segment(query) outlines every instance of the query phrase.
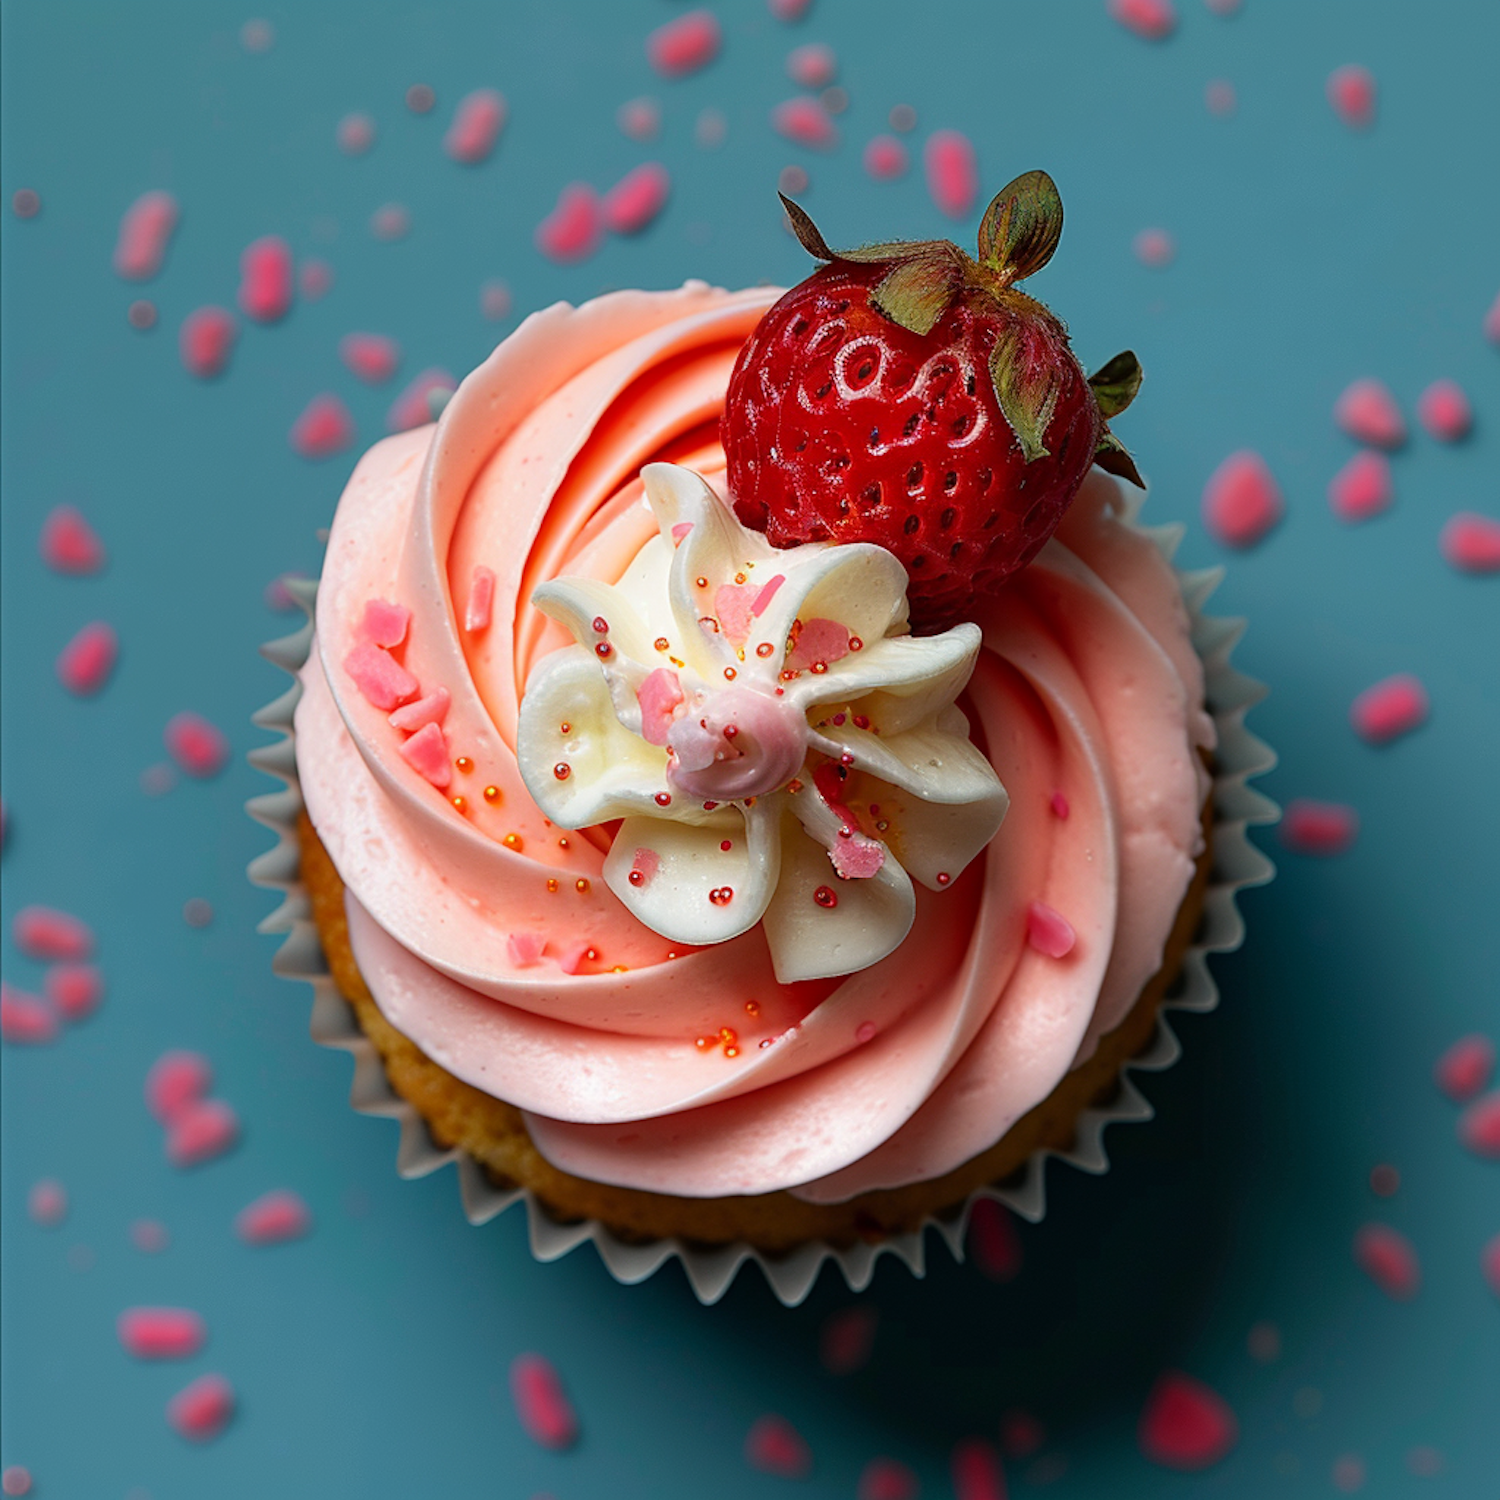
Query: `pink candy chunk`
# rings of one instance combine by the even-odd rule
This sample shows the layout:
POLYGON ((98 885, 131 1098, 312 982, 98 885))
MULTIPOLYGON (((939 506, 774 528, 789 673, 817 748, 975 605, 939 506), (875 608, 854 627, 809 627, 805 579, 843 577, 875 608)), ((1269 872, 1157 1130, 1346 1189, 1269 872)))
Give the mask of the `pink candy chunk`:
POLYGON ((1264 461, 1257 452, 1241 449, 1227 457, 1209 478, 1203 493, 1201 510, 1206 530, 1222 545, 1238 549, 1250 547, 1262 540, 1283 518, 1284 504, 1279 488, 1264 461))
POLYGON ((220 1100, 209 1099, 190 1102, 177 1112, 169 1122, 166 1149, 167 1158, 174 1167, 187 1168, 210 1161, 226 1153, 236 1144, 240 1134, 238 1116, 228 1104, 220 1100))
POLYGON ((176 199, 166 191, 152 191, 144 194, 131 205, 122 218, 114 255, 114 268, 117 274, 127 280, 142 281, 151 279, 160 271, 170 239, 178 221, 179 211, 176 199))
POLYGON ((185 1050, 174 1050, 163 1054, 149 1070, 145 1085, 145 1098, 149 1110, 158 1121, 169 1126, 206 1096, 212 1084, 212 1067, 202 1054, 185 1050))
POLYGON ((642 164, 631 171, 603 196, 601 213, 604 226, 612 232, 621 235, 632 235, 640 232, 658 217, 666 205, 670 191, 670 177, 665 166, 655 161, 642 164))
POLYGON ((390 649, 400 645, 406 636, 411 617, 411 611, 405 607, 379 599, 372 599, 366 602, 358 633, 365 640, 379 647, 390 649))
POLYGON ((516 1357, 510 1367, 510 1389, 519 1420, 529 1436, 540 1445, 553 1450, 562 1450, 572 1446, 578 1435, 578 1422, 555 1367, 540 1354, 526 1353, 516 1357))
POLYGON ((850 635, 848 629, 837 621, 819 617, 815 617, 806 621, 798 634, 793 648, 787 657, 787 667, 793 670, 805 670, 817 663, 832 664, 849 654, 850 635))
POLYGON ((1451 1099, 1461 1103, 1473 1099, 1485 1088, 1493 1074, 1496 1057, 1495 1044, 1487 1037, 1479 1034, 1469 1034, 1455 1041, 1439 1058, 1434 1069, 1434 1078, 1439 1089, 1451 1099))
POLYGON ((293 297, 293 258, 289 244, 280 236, 267 236, 256 240, 243 251, 240 261, 241 280, 237 298, 241 309, 253 321, 268 323, 279 321, 290 311, 293 297))
POLYGON ((734 584, 719 585, 714 596, 714 612, 726 637, 736 647, 743 646, 750 633, 756 613, 755 605, 764 589, 755 583, 734 584))
POLYGON ((7 1043, 18 1045, 42 1045, 53 1042, 58 1034, 58 1023, 55 1013, 41 998, 18 989, 7 983, 0 982, 0 1037, 7 1043))
POLYGON ((1034 900, 1027 903, 1026 922, 1027 939, 1030 946, 1048 957, 1063 958, 1072 951, 1076 943, 1076 931, 1064 916, 1043 902, 1034 900))
POLYGON ((862 157, 864 169, 870 177, 878 181, 891 180, 903 176, 909 168, 909 156, 906 148, 900 140, 890 134, 881 134, 872 138, 866 146, 862 157))
POLYGON ((90 575, 101 571, 106 561, 105 550, 97 534, 75 506, 59 505, 51 511, 44 522, 40 539, 40 551, 44 563, 55 572, 71 575, 90 575))
POLYGON ((661 860, 659 853, 653 849, 638 846, 634 853, 632 864, 632 872, 641 875, 640 885, 648 884, 654 877, 660 868, 661 860))
POLYGON ((406 431, 434 422, 456 388, 456 383, 450 373, 438 368, 430 368, 419 373, 397 398, 387 413, 386 426, 390 432, 406 431))
POLYGON ((990 1199, 978 1199, 971 1213, 967 1246, 970 1259, 987 1279, 999 1283, 1009 1282, 1020 1272, 1023 1261, 1023 1249, 1012 1215, 1002 1204, 990 1199))
POLYGON ((1169 0, 1109 0, 1108 11, 1113 19, 1136 35, 1149 40, 1162 40, 1171 35, 1177 24, 1176 12, 1169 0))
POLYGON ((1353 808, 1343 804, 1305 799, 1294 799, 1285 808, 1279 828, 1280 840, 1285 847, 1295 853, 1323 857, 1344 853, 1353 845, 1358 833, 1358 816, 1353 808))
POLYGON ((667 743, 669 733, 675 720, 675 708, 684 701, 684 694, 676 673, 669 668, 659 667, 648 674, 637 690, 637 699, 642 715, 641 735, 650 744, 661 746, 667 743))
POLYGON ((1418 418, 1425 430, 1435 439, 1446 442, 1459 442, 1470 434, 1473 422, 1472 407, 1463 389, 1451 379, 1441 379, 1426 388, 1418 399, 1417 410, 1418 418))
POLYGON ((19 950, 27 957, 44 961, 64 962, 85 960, 91 957, 96 946, 93 931, 78 917, 60 910, 38 905, 29 905, 17 912, 12 923, 12 939, 19 950))
POLYGON ((513 966, 517 968, 532 967, 539 963, 544 955, 547 947, 547 940, 543 936, 533 933, 513 933, 507 937, 507 954, 513 966))
POLYGON ((111 675, 118 657, 118 638, 113 628, 105 622, 94 622, 83 627, 64 648, 57 659, 56 668, 59 680, 68 691, 79 697, 93 696, 103 689, 111 675))
POLYGON ((389 723, 396 729, 410 733, 419 730, 428 724, 441 724, 445 719, 451 703, 451 696, 447 688, 439 687, 416 701, 398 709, 389 715, 389 723))
POLYGON ((198 1378, 172 1398, 167 1405, 167 1420, 175 1431, 186 1440, 198 1442, 211 1440, 220 1434, 232 1418, 235 1407, 235 1396, 230 1384, 222 1375, 208 1374, 198 1378))
POLYGON ((224 769, 229 757, 229 742, 217 727, 196 713, 186 711, 174 715, 164 728, 164 741, 166 749, 181 770, 195 778, 206 779, 216 776, 224 769))
POLYGON ((745 1461, 754 1469, 783 1478, 795 1479, 808 1477, 812 1468, 812 1453, 806 1441, 787 1419, 775 1414, 766 1414, 757 1419, 748 1431, 744 1446, 745 1461))
POLYGON ((981 1439, 969 1439, 957 1443, 950 1457, 950 1472, 955 1500, 1006 1500, 1006 1485, 999 1455, 991 1444, 981 1439))
POLYGON ((787 57, 786 70, 789 77, 801 87, 812 90, 821 90, 832 83, 837 74, 837 59, 831 47, 822 43, 809 43, 795 48, 787 57))
POLYGON ((333 393, 322 393, 311 400, 296 420, 289 434, 290 445, 299 456, 312 461, 327 459, 347 450, 355 441, 356 431, 352 416, 342 399, 333 393))
POLYGON ((44 986, 48 998, 66 1021, 74 1023, 84 1020, 96 1010, 103 997, 103 980, 99 969, 94 965, 74 963, 59 963, 49 967, 44 978, 44 986))
POLYGON ((1442 530, 1439 541, 1440 551, 1447 562, 1460 571, 1478 574, 1500 572, 1500 520, 1470 512, 1460 512, 1451 517, 1442 530))
POLYGON ((893 1458, 881 1456, 870 1460, 861 1471, 856 1489, 856 1500, 915 1500, 920 1491, 918 1477, 908 1466, 893 1458))
POLYGON ((134 1307, 122 1312, 117 1321, 117 1336, 126 1352, 141 1360, 179 1359, 190 1357, 201 1350, 206 1340, 206 1325, 197 1313, 187 1309, 164 1307, 134 1307))
POLYGON ((1168 1371, 1161 1375, 1149 1394, 1138 1428, 1138 1443, 1145 1458, 1164 1467, 1190 1472, 1205 1469, 1221 1461, 1234 1447, 1238 1438, 1238 1424, 1233 1412, 1219 1394, 1199 1381, 1179 1371, 1168 1371))
POLYGON ((653 30, 646 39, 646 56, 652 68, 664 77, 675 78, 686 76, 706 66, 718 56, 722 42, 722 31, 717 18, 708 10, 700 9, 685 13, 653 30))
POLYGON ((1330 507, 1340 520, 1351 523, 1364 521, 1388 509, 1394 499, 1389 460, 1381 453, 1364 449, 1352 457, 1330 481, 1328 492, 1330 507))
POLYGON ((428 723, 398 747, 400 754, 408 764, 438 790, 444 790, 451 782, 452 772, 448 746, 445 735, 436 723, 428 723))
POLYGON ((462 164, 473 165, 481 163, 490 156, 507 119, 507 107, 503 96, 494 89, 478 89, 461 98, 443 142, 444 149, 451 159, 462 164))
POLYGON ((492 622, 493 604, 496 579, 492 569, 478 564, 473 572, 468 600, 465 609, 465 628, 470 634, 486 630, 492 622))
POLYGON ((368 384, 382 384, 392 379, 400 362, 400 349, 395 340, 385 336, 371 333, 353 332, 341 339, 339 346, 340 359, 353 375, 368 384))
POLYGON ((210 305, 196 309, 185 318, 179 333, 179 354, 184 368, 197 379, 209 380, 221 375, 227 366, 238 335, 238 322, 232 313, 222 307, 210 305))
POLYGON ((1401 447, 1407 439, 1406 424, 1393 395, 1383 382, 1372 378, 1362 378, 1351 383, 1335 403, 1334 418, 1338 426, 1357 441, 1376 447, 1391 450, 1401 447))
POLYGON ((371 707, 389 712, 416 698, 420 690, 418 680, 402 666, 383 648, 364 641, 354 647, 343 660, 344 669, 371 707))
POLYGON ((1385 744, 1414 730, 1426 721, 1430 706, 1428 695, 1421 681, 1411 674, 1397 674, 1373 685, 1355 698, 1350 711, 1351 724, 1357 734, 1371 744, 1385 744))
POLYGON ((261 1247, 304 1238, 310 1231, 312 1223, 311 1212, 302 1197, 291 1189, 279 1189, 268 1192, 245 1207, 236 1217, 234 1226, 237 1237, 247 1244, 261 1247))
POLYGON ((1379 1223, 1370 1223, 1361 1227, 1354 1237, 1353 1252, 1356 1263, 1386 1295, 1396 1300, 1411 1300, 1420 1288, 1420 1269, 1415 1250, 1406 1236, 1393 1228, 1379 1223))
POLYGON ((783 137, 806 148, 830 152, 839 145, 839 133, 822 102, 813 96, 800 96, 783 101, 774 107, 771 113, 771 123, 774 130, 783 137))
POLYGON ((927 139, 923 155, 926 183, 932 200, 941 213, 955 220, 965 220, 974 208, 978 193, 979 176, 975 150, 969 138, 956 130, 937 130, 927 139))
POLYGON ((1356 129, 1367 129, 1373 125, 1376 112, 1376 84, 1373 74, 1362 65, 1350 64, 1338 68, 1328 76, 1326 92, 1330 104, 1345 124, 1356 129))
POLYGON ((602 240, 603 220, 602 207, 596 191, 586 183, 572 183, 563 188, 554 209, 537 227, 534 238, 537 249, 555 263, 569 264, 584 260, 596 252, 602 240))
POLYGON ((1474 1154, 1492 1160, 1500 1160, 1500 1089, 1483 1095, 1468 1105, 1459 1120, 1458 1135, 1463 1145, 1474 1154))

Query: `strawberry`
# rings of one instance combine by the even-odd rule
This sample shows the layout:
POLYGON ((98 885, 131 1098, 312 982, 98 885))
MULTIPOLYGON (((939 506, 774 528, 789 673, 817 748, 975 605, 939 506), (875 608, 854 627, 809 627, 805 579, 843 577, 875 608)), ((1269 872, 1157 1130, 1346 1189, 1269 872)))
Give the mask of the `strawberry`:
POLYGON ((831 251, 806 213, 783 196, 792 227, 808 252, 826 264, 770 307, 743 347, 731 375, 721 427, 729 487, 740 520, 782 548, 813 540, 876 542, 893 552, 908 570, 912 628, 927 633, 949 625, 976 591, 991 591, 1031 560, 1052 534, 1093 463, 1141 484, 1133 463, 1106 423, 1133 400, 1142 375, 1134 353, 1124 352, 1086 378, 1060 319, 1015 286, 1049 261, 1060 236, 1063 210, 1051 177, 1037 170, 1019 177, 991 201, 979 228, 977 261, 948 241, 883 243, 845 252, 831 251))

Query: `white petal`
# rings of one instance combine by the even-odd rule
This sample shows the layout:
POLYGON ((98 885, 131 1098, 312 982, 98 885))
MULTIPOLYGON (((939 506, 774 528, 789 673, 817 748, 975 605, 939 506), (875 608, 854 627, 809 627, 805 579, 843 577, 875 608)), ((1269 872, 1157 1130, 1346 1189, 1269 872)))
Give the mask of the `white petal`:
POLYGON ((960 730, 967 730, 966 721, 958 710, 952 709, 900 734, 884 737, 846 725, 833 732, 835 739, 853 755, 855 767, 936 804, 967 804, 977 817, 993 804, 996 829, 1008 798, 990 762, 960 730))
POLYGON ((879 818, 890 826, 875 835, 887 841, 895 857, 913 878, 930 889, 944 890, 990 842, 1008 810, 1008 796, 996 781, 997 795, 978 803, 938 803, 925 800, 893 785, 871 798, 879 804, 879 818))
POLYGON ((654 654, 645 623, 625 595, 608 584, 582 577, 563 577, 543 583, 532 592, 532 603, 541 611, 561 623, 604 669, 631 672, 628 663, 648 662, 654 654), (598 655, 596 646, 608 646, 607 654, 598 655), (604 631, 595 630, 595 620, 607 626, 604 631))

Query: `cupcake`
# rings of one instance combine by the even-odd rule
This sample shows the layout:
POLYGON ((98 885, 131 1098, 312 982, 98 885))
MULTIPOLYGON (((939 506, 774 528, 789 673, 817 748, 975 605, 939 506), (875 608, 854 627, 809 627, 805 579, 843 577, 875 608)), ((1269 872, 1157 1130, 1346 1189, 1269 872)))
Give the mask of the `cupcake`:
POLYGON ((382 441, 358 464, 333 521, 293 722, 300 882, 329 971, 397 1097, 504 1202, 524 1195, 543 1225, 579 1227, 612 1243, 761 1258, 850 1253, 958 1223, 974 1194, 1015 1182, 1042 1151, 1068 1152, 1151 1039, 1186 962, 1200 974, 1204 901, 1214 877, 1216 731, 1184 590, 1158 538, 1137 528, 1117 477, 1135 470, 1107 425, 1140 383, 1130 355, 1086 381, 1056 320, 1013 285, 1047 259, 1061 223, 1049 180, 1029 173, 986 213, 977 263, 944 242, 835 254, 790 204, 797 232, 826 266, 797 290, 623 292, 534 314, 461 385, 436 425, 382 441))

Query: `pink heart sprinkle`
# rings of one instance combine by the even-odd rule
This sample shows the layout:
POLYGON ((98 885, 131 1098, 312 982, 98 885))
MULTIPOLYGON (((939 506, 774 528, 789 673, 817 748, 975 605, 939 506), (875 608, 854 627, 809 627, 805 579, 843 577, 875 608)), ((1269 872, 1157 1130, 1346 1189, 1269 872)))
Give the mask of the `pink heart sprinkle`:
POLYGON ((58 1023, 55 1013, 41 998, 16 988, 8 983, 0 982, 0 1036, 5 1042, 16 1045, 45 1045, 57 1039, 58 1023))
POLYGON ((1361 522, 1388 509, 1393 499, 1390 465, 1384 454, 1363 449, 1351 458, 1330 481, 1328 492, 1330 507, 1340 520, 1350 523, 1361 522))
POLYGON ((399 365, 401 356, 400 347, 394 339, 373 333, 354 332, 344 336, 339 343, 339 357, 347 369, 363 382, 374 385, 385 383, 393 377, 399 365))
POLYGON ((1161 1466, 1189 1472, 1205 1469, 1222 1460, 1236 1445, 1239 1430, 1233 1411, 1216 1391, 1182 1372, 1169 1370, 1161 1374, 1149 1395, 1138 1427, 1138 1443, 1145 1458, 1161 1466))
POLYGON ((1028 903, 1025 914, 1027 939, 1030 946, 1048 957, 1060 959, 1068 955, 1074 948, 1076 941, 1076 931, 1064 916, 1043 902, 1033 900, 1028 903))
POLYGON ((792 1479, 805 1478, 812 1470, 812 1453, 806 1441, 787 1419, 775 1414, 767 1414, 758 1418, 748 1431, 744 1446, 745 1461, 753 1468, 779 1477, 792 1479))
POLYGON ((353 418, 344 402, 334 393, 323 393, 312 398, 294 423, 289 435, 290 445, 298 455, 311 461, 324 460, 343 452, 353 444, 356 434, 353 418))
POLYGON ((1284 503, 1277 484, 1261 456, 1250 450, 1239 450, 1225 459, 1207 480, 1202 499, 1202 516, 1209 534, 1223 545, 1235 548, 1246 548, 1260 542, 1280 521, 1284 513, 1284 503))
POLYGON ((87 924, 72 914, 46 906, 32 905, 21 908, 13 919, 12 937, 18 949, 27 957, 44 961, 82 961, 92 956, 95 946, 94 934, 87 924))
POLYGON ((429 723, 399 745, 398 750, 403 759, 436 789, 443 790, 451 783, 452 773, 448 743, 443 732, 436 723, 429 723))
POLYGON ((1109 0, 1108 10, 1111 17, 1127 29, 1146 40, 1162 40, 1171 35, 1176 28, 1177 18, 1174 7, 1166 0, 1109 0))
POLYGON ((233 1416, 235 1401, 233 1388, 222 1375, 208 1374, 198 1378, 173 1397, 167 1405, 167 1421, 179 1435, 190 1441, 208 1441, 219 1435, 233 1416))
POLYGON ((290 312, 293 298, 293 259, 290 247, 284 238, 272 235, 257 239, 244 250, 240 258, 241 281, 238 294, 239 307, 252 320, 263 323, 277 322, 290 312))
POLYGON ((113 628, 105 622, 94 622, 83 627, 64 648, 56 662, 57 675, 63 686, 75 696, 86 697, 96 695, 107 684, 118 658, 118 637, 113 628))
POLYGON ((1023 1249, 1013 1218, 1004 1205, 992 1199, 982 1198, 975 1202, 971 1213, 968 1241, 969 1254, 976 1266, 987 1279, 999 1283, 1009 1282, 1019 1273, 1023 1262, 1023 1249))
POLYGON ((1330 104, 1345 124, 1357 129, 1367 129, 1374 123, 1376 108, 1376 84, 1373 74, 1362 65, 1350 64, 1336 69, 1327 79, 1326 92, 1330 104))
POLYGON ((114 269, 124 279, 139 281, 149 280, 160 271, 171 236, 179 219, 178 201, 169 193, 159 190, 145 193, 133 202, 122 218, 114 256, 114 269))
POLYGON ((1358 814, 1349 805, 1306 799, 1295 799, 1285 807, 1279 827, 1281 844, 1293 852, 1305 855, 1324 857, 1345 853, 1353 845, 1358 833, 1358 814))
POLYGON ((507 106, 503 96, 494 89, 478 89, 460 99, 453 120, 444 138, 444 149, 451 159, 462 164, 474 165, 485 161, 490 155, 506 122, 507 106))
POLYGON ((359 628, 359 635, 376 646, 388 649, 398 646, 405 639, 412 612, 405 607, 380 599, 371 599, 366 603, 359 628))
POLYGON ((430 723, 441 724, 445 719, 452 699, 446 688, 438 687, 429 694, 391 713, 388 720, 392 727, 404 732, 415 732, 430 723))
POLYGON ((1476 1155, 1489 1159, 1500 1159, 1500 1090, 1495 1090, 1481 1096, 1468 1105, 1460 1118, 1458 1128, 1459 1139, 1466 1148, 1476 1155))
POLYGON ((1384 383, 1374 378, 1362 378, 1351 383, 1335 403, 1334 418, 1338 426, 1357 441, 1376 447, 1391 450, 1401 447, 1407 439, 1406 424, 1392 393, 1384 383))
POLYGON ((537 227, 534 238, 537 249, 550 260, 562 264, 576 263, 586 259, 598 250, 602 237, 603 221, 600 201, 594 189, 586 183, 573 183, 563 187, 554 210, 537 227))
POLYGON ((205 1097, 212 1085, 212 1069, 207 1059, 200 1053, 184 1050, 173 1050, 163 1054, 152 1066, 145 1081, 145 1097, 148 1108, 154 1117, 164 1125, 170 1126, 193 1106, 205 1097))
POLYGON ((382 648, 366 641, 353 647, 343 660, 344 669, 368 703, 374 708, 389 712, 418 697, 420 690, 419 681, 382 648))
POLYGON ((300 1195, 289 1189, 277 1189, 266 1193, 242 1209, 235 1219, 235 1234, 249 1245, 262 1246, 283 1243, 304 1237, 310 1232, 312 1221, 311 1211, 300 1195))
POLYGON ((981 1439, 972 1438, 958 1442, 950 1455, 949 1469, 955 1500, 1006 1500, 1007 1490, 999 1454, 991 1444, 981 1439))
POLYGON ((1441 379, 1428 386, 1419 397, 1417 407, 1418 419, 1429 434, 1438 441, 1459 442, 1471 432, 1473 421, 1472 407, 1465 393, 1457 383, 1450 379, 1441 379))
POLYGON ((1370 1223, 1361 1226, 1354 1237, 1353 1250, 1356 1263, 1387 1296, 1402 1301, 1413 1299, 1420 1287, 1420 1269, 1415 1249, 1405 1235, 1387 1225, 1370 1223))
POLYGON ((78 509, 71 505, 59 505, 50 512, 43 524, 40 541, 41 556, 46 566, 59 573, 73 575, 87 575, 99 572, 105 564, 106 555, 99 537, 78 509))
POLYGON ((209 1099, 189 1102, 169 1122, 166 1149, 167 1160, 175 1167, 186 1168, 202 1164, 226 1153, 235 1145, 239 1136, 238 1118, 232 1108, 222 1101, 209 1099))
POLYGON ((823 1324, 820 1335, 820 1358, 824 1368, 834 1375, 850 1374, 866 1365, 872 1355, 879 1314, 873 1306, 856 1305, 830 1315, 823 1324))
POLYGON ((510 1389, 517 1413, 523 1428, 534 1441, 547 1449, 562 1450, 571 1447, 578 1437, 578 1421, 554 1366, 540 1354, 526 1353, 516 1357, 510 1367, 510 1389))
POLYGON ((648 63, 662 76, 672 78, 683 77, 705 67, 716 58, 721 48, 722 34, 719 22, 712 12, 702 9, 686 13, 658 27, 648 35, 645 46, 648 63))
POLYGON ((1470 1034, 1456 1040, 1439 1058, 1434 1069, 1434 1079, 1439 1089, 1452 1100, 1462 1103, 1472 1099, 1484 1090, 1494 1071, 1496 1052, 1494 1044, 1488 1037, 1478 1034, 1470 1034))
POLYGON ((977 159, 974 146, 967 136, 955 130, 945 129, 933 132, 924 146, 923 160, 926 183, 930 197, 941 213, 955 220, 965 220, 974 208, 978 193, 979 179, 977 159))
POLYGON ((435 420, 457 388, 456 382, 448 372, 439 368, 430 368, 419 373, 394 401, 387 414, 386 421, 387 430, 393 433, 411 430, 427 425, 435 420))
POLYGON ((857 1500, 916 1500, 920 1487, 917 1477, 908 1466, 892 1458, 881 1456, 870 1460, 860 1474, 856 1492, 857 1500))
POLYGON ((96 1010, 103 996, 103 980, 99 969, 94 965, 74 963, 61 963, 49 967, 43 980, 47 996, 66 1021, 75 1023, 85 1019, 96 1010))
POLYGON ((185 711, 173 716, 164 728, 164 741, 166 749, 181 770, 187 774, 202 779, 212 778, 223 770, 229 758, 229 741, 218 728, 196 713, 185 711))
POLYGON ((603 225, 616 235, 632 235, 640 232, 659 216, 666 204, 670 193, 670 177, 664 165, 654 161, 641 164, 628 173, 604 195, 601 206, 603 225))
POLYGON ((1451 517, 1442 530, 1439 543, 1442 554, 1449 564, 1460 571, 1472 573, 1488 573, 1500 571, 1500 520, 1470 512, 1460 512, 1451 517))
POLYGON ((892 180, 903 176, 909 168, 909 155, 903 143, 891 134, 881 134, 872 138, 865 147, 863 155, 863 166, 869 176, 878 181, 892 180))
POLYGON ((164 1307, 133 1307, 121 1313, 117 1321, 117 1336, 125 1351, 138 1359, 151 1360, 187 1358, 199 1352, 206 1341, 206 1325, 197 1313, 187 1309, 164 1307))
POLYGON ((196 309, 185 318, 179 331, 179 355, 184 368, 197 379, 207 380, 216 378, 226 369, 238 335, 239 325, 233 314, 224 308, 210 305, 196 309))
POLYGON ((781 102, 772 109, 771 116, 771 127, 784 138, 809 149, 831 151, 839 145, 839 133, 821 100, 811 96, 798 96, 781 102))
POLYGON ((1382 745, 1411 732, 1426 721, 1430 708, 1429 697, 1421 681, 1411 674, 1397 674, 1373 685, 1357 696, 1351 707, 1350 720, 1355 732, 1368 743, 1382 745))

